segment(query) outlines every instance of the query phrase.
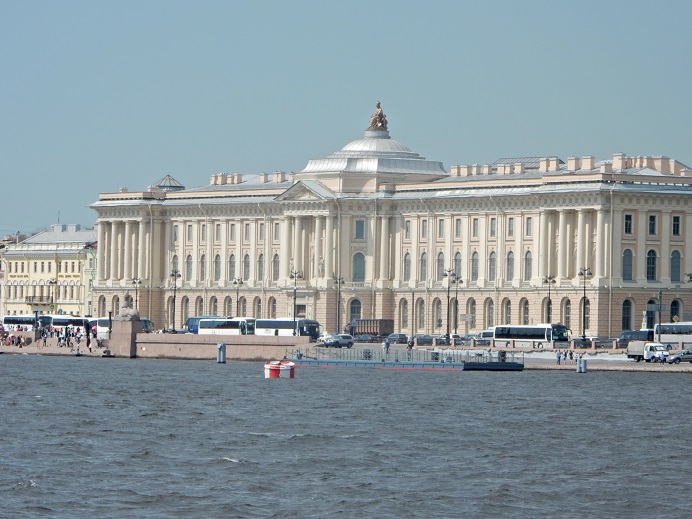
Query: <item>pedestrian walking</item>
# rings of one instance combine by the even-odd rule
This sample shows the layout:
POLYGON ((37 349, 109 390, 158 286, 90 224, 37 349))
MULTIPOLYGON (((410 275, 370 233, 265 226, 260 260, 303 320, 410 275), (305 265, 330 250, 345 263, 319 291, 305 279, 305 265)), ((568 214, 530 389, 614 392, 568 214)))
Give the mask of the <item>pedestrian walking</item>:
POLYGON ((556 354, 556 357, 557 365, 560 365, 561 361, 562 354, 561 353, 559 349, 556 354))

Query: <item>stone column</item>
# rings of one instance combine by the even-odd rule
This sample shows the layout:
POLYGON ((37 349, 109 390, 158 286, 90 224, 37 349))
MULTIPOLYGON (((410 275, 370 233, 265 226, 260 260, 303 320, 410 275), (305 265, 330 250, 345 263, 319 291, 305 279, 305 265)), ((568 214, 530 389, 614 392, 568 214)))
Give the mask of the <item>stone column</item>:
POLYGON ((539 215, 540 222, 539 224, 540 228, 539 232, 540 244, 539 253, 538 276, 541 281, 546 275, 550 274, 549 269, 549 259, 550 249, 549 245, 551 241, 551 237, 549 231, 549 221, 550 213, 544 209, 539 215))
POLYGON ((334 263, 334 251, 335 247, 334 232, 334 223, 332 215, 327 215, 326 220, 326 228, 324 248, 325 252, 325 277, 329 278, 338 276, 334 263))
POLYGON ((586 231, 585 213, 584 209, 578 209, 577 232, 577 236, 576 269, 575 275, 581 268, 589 267, 586 263, 585 249, 587 241, 586 231))
POLYGON ((120 271, 118 259, 118 251, 119 247, 118 240, 120 222, 115 221, 111 223, 110 241, 109 239, 110 255, 110 260, 109 264, 110 268, 110 280, 113 281, 120 279, 119 273, 120 271))
POLYGON ((107 248, 106 243, 106 226, 109 225, 105 222, 101 221, 98 223, 97 264, 97 279, 100 285, 105 278, 106 266, 106 252, 107 248))
POLYGON ((320 273, 320 266, 322 262, 323 255, 322 257, 323 237, 322 239, 324 216, 315 216, 315 254, 314 277, 320 279, 325 276, 326 268, 320 273))
POLYGON ((647 215, 645 210, 639 210, 635 212, 637 223, 637 237, 635 259, 635 279, 641 282, 645 282, 647 278, 646 273, 647 253, 646 244, 648 234, 647 219, 647 215))
POLYGON ((124 244, 124 260, 123 277, 127 285, 133 277, 132 274, 132 222, 128 219, 125 223, 125 227, 123 240, 124 244))
POLYGON ((280 276, 286 283, 289 278, 290 272, 290 263, 292 255, 291 246, 291 239, 292 217, 286 217, 281 221, 282 229, 282 234, 280 260, 280 276))
POLYGON ((138 223, 137 232, 136 230, 138 241, 138 256, 135 274, 135 276, 140 278, 142 281, 149 278, 148 271, 145 261, 146 261, 146 243, 145 241, 147 224, 142 218, 138 223))
POLYGON ((608 234, 606 226, 605 213, 604 209, 598 209, 596 217, 597 217, 596 226, 595 263, 596 263, 595 267, 594 278, 603 278, 606 274, 605 263, 606 241, 607 234, 608 234))
POLYGON ((294 267, 296 271, 302 271, 303 275, 307 275, 303 263, 303 243, 302 236, 303 228, 302 230, 303 218, 301 217, 295 217, 294 234, 294 267))
MULTIPOLYGON (((658 274, 658 279, 664 283, 670 283, 671 278, 670 265, 670 247, 671 225, 671 212, 665 210, 661 215, 661 222, 658 230, 660 238, 660 266, 658 274)), ((681 278, 683 273, 681 272, 681 278)))
POLYGON ((389 250, 389 216, 381 216, 380 255, 380 267, 379 278, 383 281, 389 280, 389 257, 390 259, 389 250))

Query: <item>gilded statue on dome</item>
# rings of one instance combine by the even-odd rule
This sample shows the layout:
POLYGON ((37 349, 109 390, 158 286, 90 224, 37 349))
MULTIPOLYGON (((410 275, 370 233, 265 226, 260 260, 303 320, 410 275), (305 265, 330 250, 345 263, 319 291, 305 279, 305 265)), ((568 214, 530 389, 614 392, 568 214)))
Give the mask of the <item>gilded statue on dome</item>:
POLYGON ((382 130, 387 131, 387 121, 386 116, 381 108, 379 100, 376 105, 376 110, 372 115, 370 119, 370 124, 367 130, 382 130))

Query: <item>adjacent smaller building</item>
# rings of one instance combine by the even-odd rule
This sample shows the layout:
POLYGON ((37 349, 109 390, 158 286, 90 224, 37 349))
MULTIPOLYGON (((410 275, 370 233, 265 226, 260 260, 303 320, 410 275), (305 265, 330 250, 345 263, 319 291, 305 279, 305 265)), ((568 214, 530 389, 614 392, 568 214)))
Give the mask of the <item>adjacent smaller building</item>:
POLYGON ((3 291, 1 295, 3 315, 11 315, 32 313, 47 314, 61 313, 84 316, 92 313, 91 291, 96 270, 96 247, 97 231, 93 229, 83 229, 77 224, 57 224, 44 231, 16 243, 7 243, 5 248, 0 253, 2 257, 3 291))

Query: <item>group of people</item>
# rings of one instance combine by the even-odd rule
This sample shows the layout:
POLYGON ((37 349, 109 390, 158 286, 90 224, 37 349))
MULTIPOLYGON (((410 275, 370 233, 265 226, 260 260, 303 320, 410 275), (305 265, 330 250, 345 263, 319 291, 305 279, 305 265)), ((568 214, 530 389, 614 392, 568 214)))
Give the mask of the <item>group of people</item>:
POLYGON ((572 364, 578 362, 580 357, 579 353, 576 353, 572 350, 566 350, 562 351, 558 350, 556 352, 556 359, 557 365, 563 364, 567 365, 569 360, 569 364, 572 364))

